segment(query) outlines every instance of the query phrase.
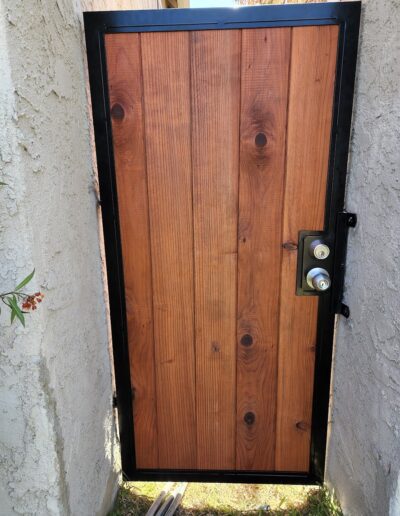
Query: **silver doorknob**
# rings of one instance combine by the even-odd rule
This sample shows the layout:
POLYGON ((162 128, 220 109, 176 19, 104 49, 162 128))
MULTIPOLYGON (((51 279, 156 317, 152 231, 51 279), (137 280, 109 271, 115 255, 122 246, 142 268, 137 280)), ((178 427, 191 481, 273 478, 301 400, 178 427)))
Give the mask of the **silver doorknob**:
POLYGON ((311 288, 321 292, 325 291, 330 288, 331 282, 329 272, 322 268, 312 268, 308 273, 306 278, 308 286, 311 288))
POLYGON ((329 256, 330 252, 330 248, 324 243, 320 240, 313 240, 310 246, 310 252, 311 256, 319 260, 323 260, 325 259, 329 256))

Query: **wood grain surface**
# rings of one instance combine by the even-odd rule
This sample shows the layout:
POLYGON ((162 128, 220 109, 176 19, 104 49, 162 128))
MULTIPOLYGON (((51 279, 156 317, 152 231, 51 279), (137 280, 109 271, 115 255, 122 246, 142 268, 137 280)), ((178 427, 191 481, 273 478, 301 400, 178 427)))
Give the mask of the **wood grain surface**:
POLYGON ((275 438, 277 363, 281 253, 282 210, 284 187, 286 122, 291 28, 286 28, 272 29, 258 29, 243 31, 242 40, 241 89, 241 124, 239 220, 238 304, 237 423, 237 469, 250 470, 273 470, 275 457, 275 438))
MULTIPOLYGON (((322 230, 324 226, 324 216, 331 126, 338 31, 338 26, 292 28, 292 46, 287 138, 287 163, 283 220, 283 243, 297 243, 299 230, 322 230)), ((295 297, 297 250, 288 245, 283 249, 281 281, 277 416, 276 471, 308 471, 309 467, 313 388, 316 341, 318 297, 295 297)))
POLYGON ((258 29, 242 32, 242 67, 240 177, 239 220, 238 309, 237 457, 237 469, 254 470, 273 470, 275 449, 275 418, 279 313, 279 296, 281 253, 282 209, 285 165, 285 140, 291 29, 258 29))
POLYGON ((237 218, 239 151, 240 67, 240 31, 224 31, 200 31, 191 33, 192 137, 192 152, 194 205, 194 241, 196 320, 195 328, 196 348, 196 382, 198 467, 202 469, 235 469, 236 340, 237 266, 237 218))
POLYGON ((143 124, 142 89, 140 58, 140 43, 138 34, 106 35, 107 64, 111 117, 119 209, 125 285, 131 379, 134 400, 135 444, 137 466, 144 468, 158 468, 158 450, 154 361, 151 259, 150 247, 146 166, 143 124))
POLYGON ((106 36, 107 67, 127 308, 129 351, 134 403, 136 461, 139 468, 308 472, 309 463, 318 298, 295 296, 298 231, 323 229, 338 35, 338 26, 113 34, 106 36))
POLYGON ((157 397, 159 468, 195 468, 197 463, 196 454, 195 363, 194 336, 194 296, 191 143, 190 135, 191 119, 189 49, 189 34, 185 32, 168 32, 164 33, 145 33, 141 35, 145 117, 145 131, 150 215, 154 319, 155 358, 157 397))

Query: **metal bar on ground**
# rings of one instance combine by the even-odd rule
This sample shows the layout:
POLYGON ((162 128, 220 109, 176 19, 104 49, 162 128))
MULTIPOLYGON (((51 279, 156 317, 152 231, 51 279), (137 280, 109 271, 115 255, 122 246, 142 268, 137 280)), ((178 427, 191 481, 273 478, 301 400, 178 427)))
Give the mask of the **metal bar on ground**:
POLYGON ((154 516, 165 516, 170 506, 174 499, 173 495, 171 494, 169 494, 165 499, 162 505, 156 513, 156 515, 154 516))
POLYGON ((187 487, 188 483, 187 482, 185 483, 181 483, 176 487, 172 493, 174 497, 173 501, 165 514, 165 516, 173 516, 181 501, 183 497, 187 487))
POLYGON ((159 495, 155 500, 151 506, 146 514, 146 516, 155 516, 158 510, 167 494, 170 490, 174 483, 172 482, 167 482, 163 487, 159 495))

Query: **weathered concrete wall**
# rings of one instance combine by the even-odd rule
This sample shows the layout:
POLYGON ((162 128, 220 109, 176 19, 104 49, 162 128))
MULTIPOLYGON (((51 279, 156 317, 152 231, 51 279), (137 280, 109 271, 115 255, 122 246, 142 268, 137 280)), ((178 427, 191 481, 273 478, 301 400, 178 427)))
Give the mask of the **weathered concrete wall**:
POLYGON ((346 208, 359 214, 359 226, 350 232, 345 298, 351 309, 351 318, 347 321, 340 319, 337 332, 332 419, 327 466, 327 474, 330 484, 334 487, 346 514, 357 516, 400 515, 400 236, 400 2, 396 0, 364 0, 353 128, 346 208))
MULTIPOLYGON (((112 394, 106 310, 104 301, 96 200, 93 189, 94 177, 85 85, 81 0, 0 0, 0 180, 8 184, 0 189, 0 291, 8 291, 35 267, 36 274, 30 290, 43 290, 46 296, 39 310, 27 318, 26 329, 9 323, 9 315, 4 309, 0 319, 0 515, 103 515, 110 508, 118 483, 118 453, 111 402, 112 394)), ((85 0, 83 9, 140 7, 142 2, 85 0)), ((145 0, 146 7, 157 7, 157 1, 145 0)))
POLYGON ((45 301, 36 314, 27 317, 27 329, 7 325, 8 314, 2 313, 1 366, 0 505, 2 514, 96 514, 105 511, 103 504, 109 504, 117 484, 114 460, 114 428, 111 404, 111 374, 109 362, 105 305, 103 295, 96 204, 92 186, 93 178, 85 93, 82 37, 78 6, 69 1, 12 1, 2 3, 1 57, 7 80, 1 82, 1 176, 8 185, 1 191, 1 286, 11 287, 35 266, 36 272, 35 284, 46 293, 45 301))

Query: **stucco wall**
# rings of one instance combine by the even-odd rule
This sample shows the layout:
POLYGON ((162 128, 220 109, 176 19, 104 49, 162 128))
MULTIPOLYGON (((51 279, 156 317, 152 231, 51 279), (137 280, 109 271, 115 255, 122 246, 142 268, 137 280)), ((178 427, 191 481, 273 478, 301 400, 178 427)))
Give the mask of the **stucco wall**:
MULTIPOLYGON (((46 297, 39 310, 27 317, 26 329, 9 323, 9 313, 3 310, 0 323, 0 515, 101 515, 106 513, 112 502, 118 484, 118 453, 111 402, 112 394, 106 311, 104 297, 98 231, 97 205, 93 187, 94 177, 85 85, 82 9, 139 8, 142 2, 85 0, 83 7, 79 0, 0 0, 0 180, 8 184, 0 189, 0 291, 9 290, 35 267, 36 273, 30 290, 43 290, 46 297)), ((157 7, 157 1, 145 0, 145 7, 157 7)))
MULTIPOLYGON (((111 402, 111 375, 108 351, 106 311, 103 296, 96 202, 93 190, 93 168, 85 91, 84 56, 80 10, 93 9, 156 7, 158 1, 132 2, 128 0, 57 0, 0 0, 0 179, 9 185, 0 189, 0 288, 9 289, 35 266, 37 271, 32 289, 46 292, 45 304, 32 316, 28 316, 26 329, 9 324, 8 314, 3 311, 0 323, 0 514, 69 515, 106 514, 117 486, 118 462, 111 402)), ((338 325, 333 383, 334 392, 326 474, 346 513, 358 516, 400 515, 400 301, 399 244, 400 198, 400 3, 396 0, 364 0, 363 16, 347 200, 347 208, 359 214, 359 226, 350 232, 346 298, 353 316, 338 325)))
POLYGON ((396 0, 363 0, 362 22, 347 197, 347 209, 355 211, 360 216, 357 228, 350 231, 345 298, 351 309, 351 318, 347 321, 341 318, 338 325, 334 374, 334 391, 327 468, 328 479, 336 491, 346 514, 358 516, 400 516, 400 236, 400 2, 396 0))

